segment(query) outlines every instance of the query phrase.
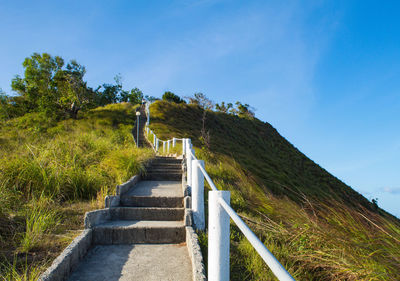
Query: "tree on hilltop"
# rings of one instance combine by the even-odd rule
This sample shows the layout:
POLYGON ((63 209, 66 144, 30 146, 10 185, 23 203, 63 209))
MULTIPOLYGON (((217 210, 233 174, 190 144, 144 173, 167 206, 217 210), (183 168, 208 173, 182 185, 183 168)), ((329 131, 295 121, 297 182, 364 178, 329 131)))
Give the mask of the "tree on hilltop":
POLYGON ((85 67, 72 60, 71 60, 64 69, 64 60, 58 56, 53 57, 46 53, 41 54, 35 53, 30 57, 26 58, 23 63, 24 70, 24 77, 17 76, 13 79, 11 84, 12 90, 16 92, 20 98, 15 101, 24 104, 25 113, 35 111, 45 112, 49 116, 59 116, 68 113, 71 117, 76 118, 79 110, 94 103, 96 94, 91 88, 87 87, 87 83, 83 79, 86 72, 85 67))
POLYGON ((162 99, 169 102, 180 103, 184 103, 186 102, 177 95, 169 91, 167 91, 163 94, 162 99))

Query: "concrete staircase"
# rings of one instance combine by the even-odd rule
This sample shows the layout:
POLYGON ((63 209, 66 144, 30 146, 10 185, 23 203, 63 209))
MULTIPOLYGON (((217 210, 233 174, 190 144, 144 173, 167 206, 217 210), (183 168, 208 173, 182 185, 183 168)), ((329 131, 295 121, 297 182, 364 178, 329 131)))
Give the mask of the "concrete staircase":
POLYGON ((119 206, 108 209, 107 219, 92 227, 92 245, 95 245, 78 267, 71 275, 69 280, 180 280, 193 280, 192 266, 186 245, 186 234, 184 218, 185 212, 183 201, 182 176, 182 160, 166 157, 157 157, 148 167, 147 172, 142 176, 143 180, 138 182, 129 190, 121 196, 119 206))
POLYGON ((177 181, 181 181, 182 177, 182 160, 168 157, 156 157, 151 163, 151 164, 146 167, 146 173, 142 177, 146 180, 158 180, 177 181))

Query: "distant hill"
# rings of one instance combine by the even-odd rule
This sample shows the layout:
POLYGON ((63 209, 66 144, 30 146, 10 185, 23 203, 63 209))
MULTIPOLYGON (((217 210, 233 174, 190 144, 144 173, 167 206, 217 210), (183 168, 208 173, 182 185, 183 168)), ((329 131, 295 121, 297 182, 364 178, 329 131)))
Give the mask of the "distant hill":
MULTIPOLYGON (((179 104, 162 101, 157 101, 151 105, 151 127, 161 139, 166 139, 174 136, 191 138, 199 157, 206 160, 206 169, 219 188, 231 191, 232 205, 274 254, 289 270, 297 280, 400 280, 400 221, 371 202, 308 158, 283 137, 269 124, 254 118, 244 118, 220 112, 208 111, 206 115, 206 128, 210 133, 210 150, 204 146, 201 136, 203 109, 196 105, 179 104)), ((231 272, 232 280, 271 280, 272 275, 247 241, 232 224, 232 250, 231 272)), ((200 235, 205 251, 206 237, 200 235)))

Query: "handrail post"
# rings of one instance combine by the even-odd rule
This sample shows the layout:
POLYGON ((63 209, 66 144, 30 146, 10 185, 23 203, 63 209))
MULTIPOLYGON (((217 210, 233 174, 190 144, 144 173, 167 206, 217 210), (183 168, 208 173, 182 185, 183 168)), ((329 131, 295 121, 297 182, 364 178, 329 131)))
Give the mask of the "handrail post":
POLYGON ((191 151, 190 144, 190 139, 186 139, 186 155, 187 179, 187 184, 191 186, 192 184, 192 179, 191 175, 192 171, 192 157, 190 151, 191 151))
POLYGON ((156 145, 156 136, 153 132, 153 146, 155 149, 156 145))
POLYGON ((172 140, 172 147, 175 147, 176 145, 176 140, 175 136, 172 140))
POLYGON ((158 152, 159 148, 159 140, 160 139, 156 138, 156 152, 158 152))
POLYGON ((169 153, 170 149, 170 140, 168 140, 167 143, 167 153, 169 153))
POLYGON ((186 153, 186 139, 184 138, 182 138, 182 153, 185 157, 186 153))
POLYGON ((204 206, 204 176, 199 168, 200 164, 204 168, 204 160, 192 160, 192 207, 194 223, 197 229, 203 230, 205 229, 204 206))
POLYGON ((166 141, 163 141, 163 153, 165 153, 166 145, 166 141))
POLYGON ((209 191, 209 198, 208 202, 209 210, 208 247, 208 281, 224 281, 229 280, 230 276, 229 254, 230 250, 230 218, 219 202, 220 197, 228 204, 230 203, 230 191, 209 191))

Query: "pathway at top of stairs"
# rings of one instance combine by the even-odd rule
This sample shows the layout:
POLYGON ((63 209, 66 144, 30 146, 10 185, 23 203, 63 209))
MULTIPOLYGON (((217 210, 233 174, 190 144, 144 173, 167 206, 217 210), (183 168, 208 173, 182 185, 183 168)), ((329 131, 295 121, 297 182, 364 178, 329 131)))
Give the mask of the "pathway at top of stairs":
MULTIPOLYGON (((144 130, 147 120, 147 118, 145 110, 145 105, 141 105, 139 108, 140 115, 138 119, 139 119, 139 147, 151 147, 147 140, 146 139, 144 134, 144 130)), ((132 130, 132 134, 136 144, 137 142, 137 124, 135 120, 135 124, 132 130)))
POLYGON ((139 182, 130 190, 121 197, 121 206, 110 208, 111 220, 94 227, 92 239, 95 246, 90 251, 84 260, 72 274, 68 280, 105 280, 109 281, 118 280, 177 280, 193 280, 191 262, 185 242, 186 234, 184 219, 181 160, 167 157, 156 157, 147 170, 146 174, 142 176, 143 180, 139 182))

